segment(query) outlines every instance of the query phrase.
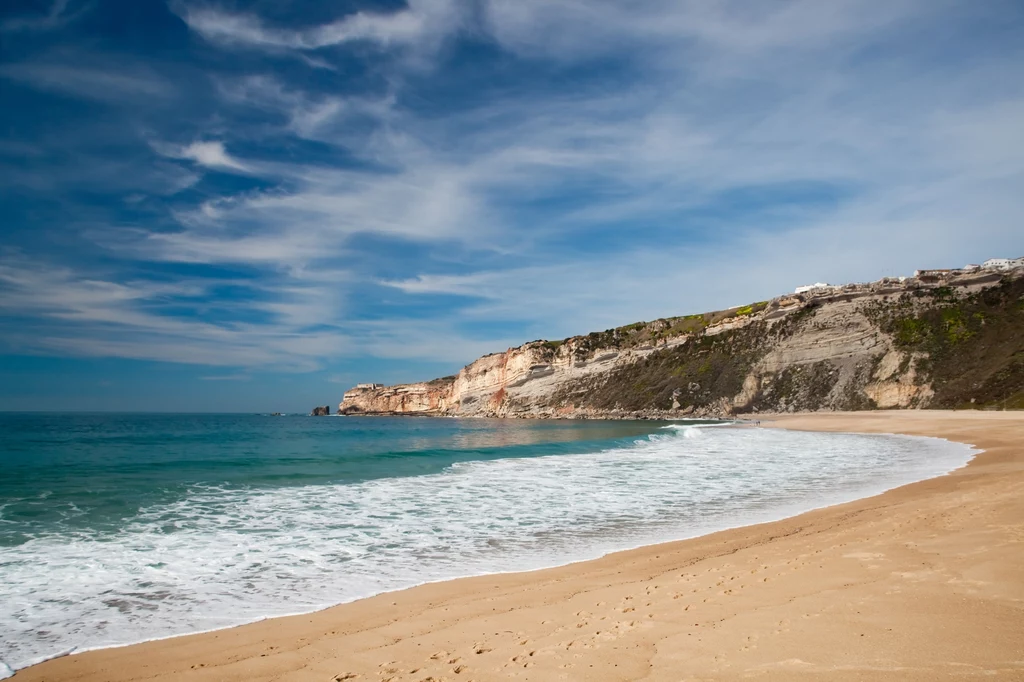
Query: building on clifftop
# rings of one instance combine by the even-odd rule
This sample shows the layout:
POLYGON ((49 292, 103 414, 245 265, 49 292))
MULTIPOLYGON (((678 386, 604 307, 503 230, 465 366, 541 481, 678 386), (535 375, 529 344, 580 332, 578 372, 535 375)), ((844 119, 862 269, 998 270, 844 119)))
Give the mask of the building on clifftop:
POLYGON ((914 274, 915 278, 922 282, 933 283, 945 280, 955 274, 955 271, 948 269, 928 269, 924 270, 916 270, 914 274))
POLYGON ((817 290, 821 290, 830 289, 833 287, 827 283, 819 283, 821 282, 810 285, 798 286, 793 293, 797 294, 801 294, 811 292, 817 290))

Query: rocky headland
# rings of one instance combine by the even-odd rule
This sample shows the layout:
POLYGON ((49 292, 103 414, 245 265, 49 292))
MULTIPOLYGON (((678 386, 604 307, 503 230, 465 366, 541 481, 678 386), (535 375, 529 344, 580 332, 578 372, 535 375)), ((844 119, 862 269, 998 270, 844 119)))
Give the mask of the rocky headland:
POLYGON ((654 320, 555 341, 535 341, 475 360, 456 375, 419 383, 390 386, 363 383, 345 393, 338 412, 347 415, 416 415, 545 418, 667 418, 685 416, 727 416, 767 412, 909 408, 1024 408, 1024 259, 996 259, 957 270, 920 270, 912 277, 886 278, 872 283, 799 287, 794 293, 728 310, 654 320))

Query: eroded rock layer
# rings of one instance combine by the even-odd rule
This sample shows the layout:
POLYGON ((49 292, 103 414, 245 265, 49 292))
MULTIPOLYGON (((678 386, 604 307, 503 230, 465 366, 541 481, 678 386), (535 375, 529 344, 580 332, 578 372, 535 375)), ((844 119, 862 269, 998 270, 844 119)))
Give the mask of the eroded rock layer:
POLYGON ((366 383, 346 392, 338 410, 342 414, 411 414, 446 416, 525 417, 634 417, 715 416, 772 411, 991 406, 1024 408, 1024 263, 1019 259, 997 268, 976 268, 969 271, 927 271, 923 276, 833 287, 821 287, 726 311, 658 320, 556 341, 536 341, 475 360, 453 377, 389 387, 366 383))

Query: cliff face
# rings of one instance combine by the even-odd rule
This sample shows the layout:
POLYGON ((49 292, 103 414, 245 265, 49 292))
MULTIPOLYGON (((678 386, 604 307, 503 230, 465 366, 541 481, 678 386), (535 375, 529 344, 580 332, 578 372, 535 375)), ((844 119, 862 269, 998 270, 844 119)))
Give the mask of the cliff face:
POLYGON ((339 408, 341 414, 407 414, 506 417, 630 417, 713 416, 770 411, 979 406, 1024 407, 1024 262, 1007 267, 935 273, 903 280, 887 279, 868 284, 821 288, 726 311, 639 323, 555 342, 537 341, 481 358, 462 369, 458 375, 428 382, 387 387, 365 385, 347 391, 339 408))

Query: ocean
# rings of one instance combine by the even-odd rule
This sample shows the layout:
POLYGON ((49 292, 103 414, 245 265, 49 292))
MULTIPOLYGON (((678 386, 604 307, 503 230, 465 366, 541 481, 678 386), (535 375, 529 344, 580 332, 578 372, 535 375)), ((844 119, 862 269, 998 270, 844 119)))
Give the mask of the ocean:
POLYGON ((383 592, 456 577, 548 567, 597 557, 610 552, 769 520, 878 493, 895 486, 946 473, 965 464, 974 453, 968 446, 935 439, 896 436, 792 432, 697 421, 543 421, 245 415, 29 414, 0 414, 0 678, 29 664, 66 653, 226 627, 274 616, 307 612, 383 592))

